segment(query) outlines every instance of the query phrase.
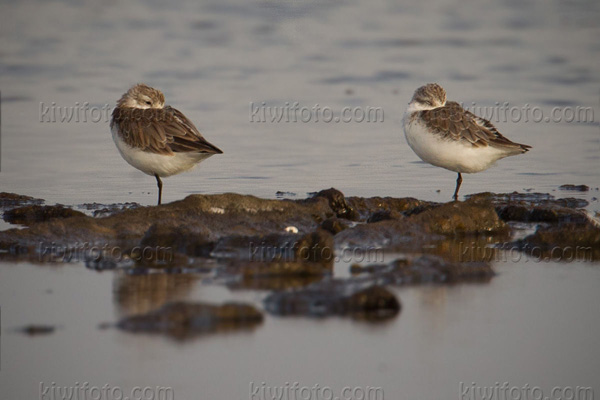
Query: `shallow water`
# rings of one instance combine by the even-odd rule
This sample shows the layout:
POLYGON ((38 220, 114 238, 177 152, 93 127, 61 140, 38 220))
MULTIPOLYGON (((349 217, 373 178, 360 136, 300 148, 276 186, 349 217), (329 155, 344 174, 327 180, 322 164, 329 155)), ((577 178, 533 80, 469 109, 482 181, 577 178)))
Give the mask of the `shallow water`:
MULTIPOLYGON (((267 317, 263 324, 250 331, 209 335, 182 344, 159 336, 134 335, 111 329, 98 329, 101 322, 113 322, 122 314, 145 311, 155 305, 146 297, 117 296, 119 285, 129 284, 128 277, 112 273, 93 273, 80 265, 60 267, 0 264, 0 297, 3 318, 2 389, 4 398, 36 398, 41 383, 67 386, 88 381, 91 386, 119 386, 126 392, 137 386, 169 386, 174 388, 175 398, 248 398, 250 383, 280 386, 297 381, 301 386, 328 386, 338 393, 346 386, 381 387, 387 398, 459 398, 460 381, 467 385, 494 386, 496 382, 507 382, 512 386, 537 386, 548 392, 555 386, 596 386, 600 365, 597 338, 600 315, 597 311, 600 272, 597 267, 581 262, 560 264, 530 261, 519 263, 498 263, 495 267, 499 275, 488 284, 392 289, 402 301, 403 309, 400 316, 386 323, 374 324, 337 318, 321 319, 267 317), (29 337, 9 329, 33 322, 59 326, 52 335, 29 337)), ((161 275, 152 296, 157 302, 178 298, 215 302, 235 299, 253 302, 259 306, 264 292, 234 291, 175 276, 161 275)))
POLYGON ((584 183, 594 187, 600 186, 599 163, 600 47, 597 42, 599 7, 594 1, 544 3, 539 1, 524 9, 509 2, 467 2, 459 11, 441 3, 395 5, 386 1, 362 2, 182 2, 173 7, 139 2, 103 4, 29 1, 4 4, 0 72, 2 96, 2 190, 38 196, 53 202, 72 204, 95 201, 107 203, 133 201, 152 205, 156 198, 155 180, 125 164, 114 147, 105 117, 98 123, 90 122, 101 114, 87 111, 88 122, 47 122, 51 114, 41 107, 74 107, 88 101, 91 107, 111 106, 130 85, 141 80, 164 91, 168 102, 186 113, 210 141, 222 148, 225 154, 212 157, 194 171, 165 180, 165 201, 173 201, 191 193, 239 192, 274 198, 276 191, 290 191, 303 198, 307 192, 333 186, 350 195, 385 195, 447 200, 452 194, 456 174, 420 163, 406 143, 401 130, 402 113, 416 86, 435 80, 445 87, 450 98, 469 106, 490 107, 507 102, 519 112, 526 104, 543 109, 547 118, 553 107, 591 107, 596 114, 591 122, 533 123, 533 115, 512 124, 510 115, 493 118, 501 132, 513 140, 534 146, 529 154, 500 161, 496 167, 480 174, 466 176, 462 193, 532 189, 546 193, 565 183, 584 183), (384 122, 360 123, 289 122, 273 123, 251 122, 250 103, 280 106, 296 103, 310 108, 317 104, 338 112, 344 107, 382 107, 384 122))
MULTIPOLYGON (((546 118, 556 106, 560 112, 582 106, 592 110, 594 118, 583 121, 541 122, 491 118, 501 132, 513 140, 534 146, 528 154, 500 161, 496 167, 477 175, 465 175, 461 193, 531 191, 586 198, 591 211, 599 211, 600 161, 600 34, 600 4, 594 0, 513 2, 465 1, 458 8, 446 2, 332 1, 186 1, 76 2, 66 1, 2 2, 0 15, 1 189, 65 204, 132 202, 155 204, 155 180, 128 166, 116 152, 106 120, 82 122, 49 122, 44 107, 111 106, 131 84, 141 81, 164 90, 167 102, 184 112, 210 141, 224 150, 191 172, 166 179, 163 201, 174 201, 192 193, 235 192, 273 198, 280 191, 295 193, 294 199, 333 185, 347 195, 410 197, 440 201, 450 200, 456 174, 421 163, 407 145, 401 130, 402 113, 415 88, 433 80, 446 88, 450 99, 479 107, 494 107, 505 102, 518 109, 538 107, 546 118), (311 109, 317 103, 338 112, 344 107, 382 107, 384 122, 251 122, 251 104, 279 106, 296 102, 311 109), (587 184, 593 190, 582 193, 557 190, 562 183, 587 184)), ((459 382, 533 384, 548 390, 555 386, 600 386, 600 354, 595 339, 600 331, 597 265, 588 263, 534 263, 521 261, 494 265, 500 275, 485 285, 394 289, 405 307, 399 317, 382 326, 336 319, 270 318, 252 332, 206 336, 187 345, 160 338, 97 329, 100 322, 111 322, 128 309, 113 291, 122 278, 116 273, 95 273, 78 265, 58 267, 0 263, 0 301, 2 316, 0 389, 3 398, 34 398, 41 382, 74 385, 76 381, 132 387, 158 384, 175 388, 176 398, 247 398, 250 381, 278 386, 295 381, 308 386, 381 386, 388 398, 445 398, 459 394, 459 382), (33 322, 60 325, 55 334, 30 338, 10 330, 33 322)), ((177 294, 183 298, 213 302, 241 298, 259 303, 264 293, 237 291, 190 281, 177 294)), ((337 265, 336 274, 347 274, 347 265, 337 265)))

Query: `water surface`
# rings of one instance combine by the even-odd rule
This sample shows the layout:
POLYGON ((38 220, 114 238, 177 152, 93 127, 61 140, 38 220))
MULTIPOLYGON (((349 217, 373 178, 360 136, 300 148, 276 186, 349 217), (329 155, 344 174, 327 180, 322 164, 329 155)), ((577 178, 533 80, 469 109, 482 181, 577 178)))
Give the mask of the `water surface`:
MULTIPOLYGON (((132 202, 155 204, 155 180, 128 166, 118 154, 110 136, 108 122, 48 122, 44 107, 111 106, 130 85, 141 81, 164 91, 168 103, 183 111, 209 140, 224 150, 191 172, 166 179, 163 201, 170 202, 194 193, 236 192, 274 199, 277 191, 294 193, 293 199, 333 185, 347 195, 409 197, 448 202, 454 189, 455 174, 420 162, 407 145, 401 130, 402 113, 416 87, 433 80, 446 88, 449 98, 470 105, 493 108, 506 102, 518 109, 538 107, 548 117, 553 108, 592 108, 594 120, 563 122, 493 120, 500 131, 511 139, 534 146, 528 154, 500 161, 497 166, 478 175, 465 175, 461 193, 531 191, 586 198, 590 211, 599 211, 600 161, 600 44, 600 5, 594 0, 513 2, 465 1, 459 7, 443 1, 211 1, 49 2, 32 0, 0 4, 0 82, 2 114, 1 189, 65 204, 132 202), (251 103, 277 106, 295 103, 311 108, 316 104, 338 111, 345 107, 381 107, 385 120, 374 123, 289 123, 251 122, 251 103), (593 190, 583 193, 561 192, 557 187, 566 183, 589 185, 593 190)), ((489 284, 393 289, 404 305, 399 317, 385 324, 374 325, 343 319, 267 318, 261 326, 249 332, 208 335, 183 345, 158 336, 134 335, 97 327, 134 311, 144 311, 170 298, 217 302, 238 299, 261 305, 264 292, 234 291, 190 277, 157 277, 153 296, 127 297, 119 289, 137 281, 120 273, 89 271, 80 263, 60 267, 0 262, 0 303, 2 310, 0 390, 2 399, 37 398, 40 382, 69 386, 79 382, 128 388, 158 384, 175 388, 176 399, 245 399, 251 381, 277 386, 294 381, 306 386, 382 386, 387 398, 433 399, 458 397, 460 381, 486 386, 507 382, 515 386, 593 386, 600 391, 599 300, 600 269, 590 262, 540 263, 522 261, 493 265, 499 274, 489 284), (15 327, 44 322, 58 327, 52 335, 31 337, 14 332, 15 327)), ((336 265, 336 275, 347 275, 347 265, 336 265)))

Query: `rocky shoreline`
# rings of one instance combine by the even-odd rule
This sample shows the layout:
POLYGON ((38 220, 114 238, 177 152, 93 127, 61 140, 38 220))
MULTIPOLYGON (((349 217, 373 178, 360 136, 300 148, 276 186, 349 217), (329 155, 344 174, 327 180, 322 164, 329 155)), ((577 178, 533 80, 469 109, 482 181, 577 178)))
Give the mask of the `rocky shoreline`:
POLYGON ((495 276, 490 264, 510 251, 534 258, 561 261, 581 259, 600 261, 600 226, 586 211, 587 201, 575 198, 558 198, 542 193, 476 194, 461 202, 438 203, 409 198, 347 197, 334 188, 321 191, 304 200, 271 200, 231 193, 216 195, 191 195, 182 200, 160 206, 142 206, 132 203, 108 205, 88 204, 72 207, 45 205, 43 200, 9 193, 0 193, 0 210, 5 221, 19 226, 0 232, 0 260, 14 262, 24 261, 44 265, 78 261, 95 270, 115 270, 127 277, 119 295, 128 301, 140 295, 135 281, 151 275, 192 277, 234 289, 266 291, 262 311, 252 305, 234 304, 219 305, 178 302, 161 299, 145 310, 125 307, 124 318, 114 325, 130 332, 162 332, 180 340, 199 334, 261 324, 263 311, 273 315, 344 316, 369 321, 393 318, 401 311, 400 300, 387 288, 401 285, 478 283, 487 282, 495 276), (333 266, 341 261, 349 265, 351 277, 334 278, 333 266))

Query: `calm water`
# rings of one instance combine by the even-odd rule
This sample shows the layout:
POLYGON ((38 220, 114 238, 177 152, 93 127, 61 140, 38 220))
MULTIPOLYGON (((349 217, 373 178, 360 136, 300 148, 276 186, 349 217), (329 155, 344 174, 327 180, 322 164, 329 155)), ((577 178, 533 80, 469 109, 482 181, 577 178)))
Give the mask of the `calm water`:
MULTIPOLYGON (((507 101, 514 114, 491 119, 507 138, 534 146, 529 154, 505 160, 484 173, 465 177, 461 192, 530 190, 588 199, 591 211, 599 211, 600 161, 600 3, 594 0, 484 1, 463 1, 460 8, 445 1, 222 1, 182 1, 143 1, 25 1, 0 3, 0 80, 2 123, 0 190, 25 194, 64 204, 133 202, 155 204, 155 180, 128 166, 115 150, 106 120, 88 112, 87 121, 49 122, 48 106, 65 109, 88 103, 92 109, 112 105, 131 84, 141 81, 164 90, 167 102, 183 111, 209 140, 226 152, 204 162, 197 170, 165 180, 164 201, 174 201, 192 193, 236 192, 274 198, 277 191, 293 192, 301 199, 309 192, 333 186, 347 195, 413 197, 447 202, 454 188, 454 173, 422 164, 406 144, 401 129, 402 112, 416 87, 435 80, 446 88, 450 99, 502 113, 496 106, 507 101), (260 105, 272 106, 299 103, 300 107, 327 106, 337 114, 344 107, 380 107, 384 112, 383 122, 252 122, 251 104, 260 105), (586 184, 595 190, 582 194, 557 191, 563 183, 586 184), (591 109, 585 118, 569 122, 570 110, 591 109), (525 108, 539 110, 525 118, 525 108), (553 115, 563 121, 544 121, 553 115)), ((431 399, 459 397, 459 382, 540 386, 549 391, 554 386, 594 386, 600 392, 600 351, 596 342, 600 329, 598 264, 584 263, 555 264, 523 262, 495 264, 499 276, 486 285, 395 289, 404 306, 401 316, 388 324, 376 326, 334 318, 321 321, 267 317, 264 324, 251 332, 209 336, 183 345, 158 337, 135 336, 97 327, 132 310, 113 290, 129 282, 115 273, 94 273, 77 264, 58 268, 0 263, 0 304, 2 308, 0 398, 36 399, 40 381, 66 386, 85 381, 129 388, 156 384, 174 387, 177 399, 245 399, 251 380, 277 386, 296 381, 306 386, 382 386, 388 398, 431 399), (12 332, 13 328, 32 323, 58 324, 59 330, 50 336, 30 338, 12 332)), ((264 292, 236 292, 191 280, 179 292, 164 294, 192 300, 220 301, 239 298, 259 304, 264 292)), ((346 266, 336 266, 336 273, 347 274, 346 266)))

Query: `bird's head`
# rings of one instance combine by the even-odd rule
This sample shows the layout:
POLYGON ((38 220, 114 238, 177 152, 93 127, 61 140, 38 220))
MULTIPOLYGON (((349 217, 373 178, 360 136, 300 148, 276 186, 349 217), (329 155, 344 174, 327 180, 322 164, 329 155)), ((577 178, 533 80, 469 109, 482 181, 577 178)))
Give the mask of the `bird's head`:
POLYGON ((435 83, 430 83, 418 88, 415 92, 409 104, 409 110, 414 111, 429 110, 444 106, 446 103, 446 92, 441 86, 435 83))
POLYGON ((144 84, 140 83, 133 86, 121 97, 117 103, 117 107, 145 109, 154 108, 160 109, 164 107, 165 99, 163 93, 159 90, 155 89, 144 84))

